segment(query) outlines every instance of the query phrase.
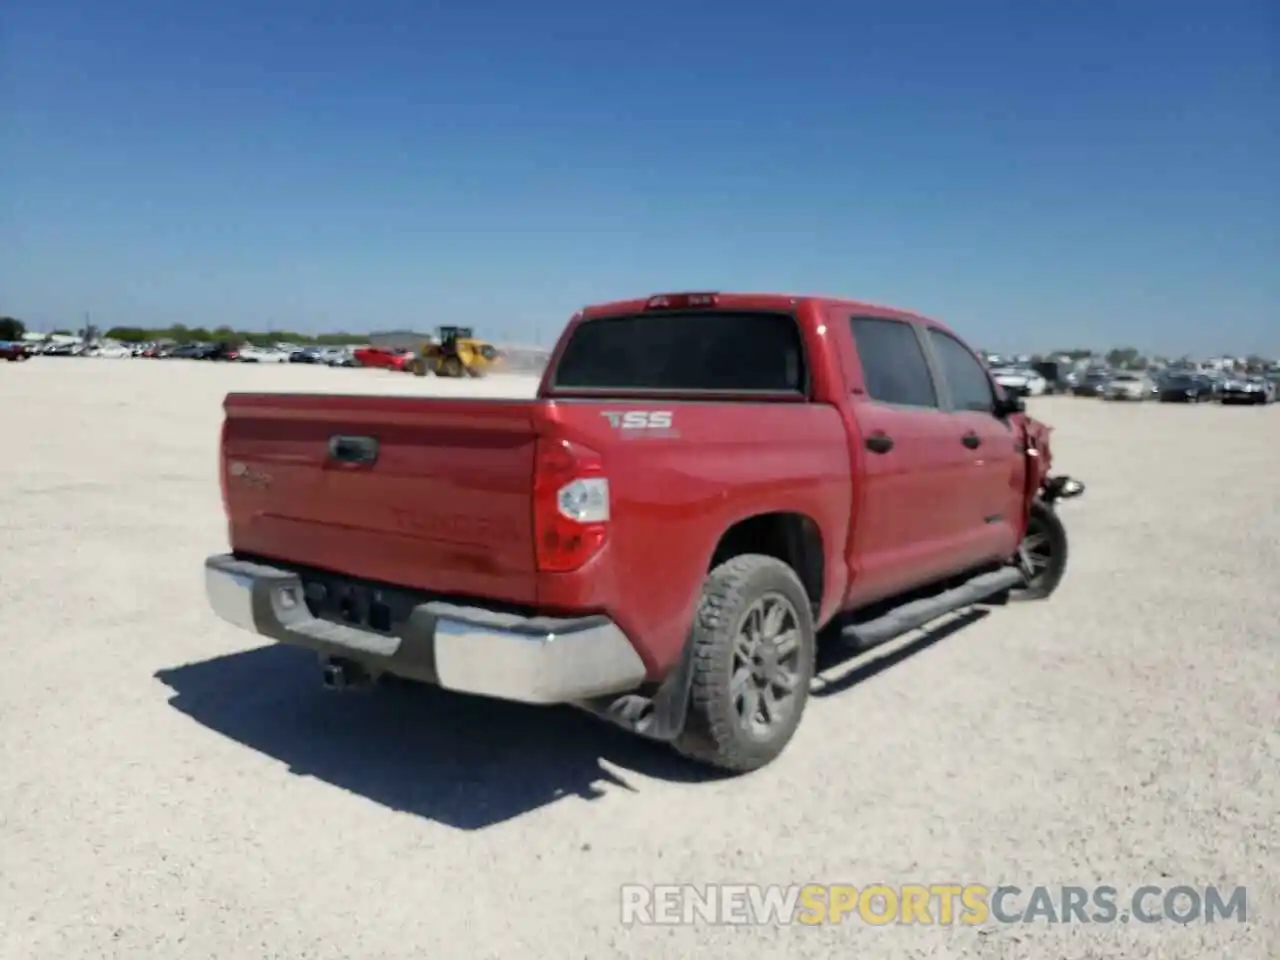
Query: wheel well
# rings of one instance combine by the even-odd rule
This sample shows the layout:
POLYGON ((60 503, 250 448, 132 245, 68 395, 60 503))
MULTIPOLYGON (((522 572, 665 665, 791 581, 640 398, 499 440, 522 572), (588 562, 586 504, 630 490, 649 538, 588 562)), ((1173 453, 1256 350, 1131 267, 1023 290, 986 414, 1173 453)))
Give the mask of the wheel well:
POLYGON ((796 572, 810 599, 815 617, 820 609, 824 579, 824 556, 821 535, 817 524, 804 514, 779 512, 753 516, 737 522, 723 534, 712 556, 711 569, 736 556, 744 554, 760 554, 773 557, 787 564, 796 572))

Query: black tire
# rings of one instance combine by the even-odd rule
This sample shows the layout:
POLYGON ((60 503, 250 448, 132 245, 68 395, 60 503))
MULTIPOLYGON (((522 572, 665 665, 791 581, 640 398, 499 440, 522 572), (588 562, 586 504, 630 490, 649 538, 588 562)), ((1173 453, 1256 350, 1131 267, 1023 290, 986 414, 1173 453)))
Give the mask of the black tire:
MULTIPOLYGON (((704 585, 691 636, 693 660, 689 711, 685 728, 673 745, 683 755, 726 771, 740 773, 759 769, 778 757, 793 737, 804 712, 815 667, 816 640, 809 597, 795 572, 787 564, 768 556, 749 554, 735 557, 711 570, 704 585), (794 644, 775 645, 767 656, 779 660, 775 668, 789 674, 789 691, 773 703, 778 714, 762 727, 757 725, 757 711, 769 702, 766 690, 776 698, 783 688, 757 679, 756 671, 768 671, 773 664, 751 667, 744 657, 739 635, 745 645, 752 642, 744 631, 748 616, 758 612, 762 622, 776 608, 785 611, 778 630, 794 644), (746 671, 746 680, 739 686, 732 681, 746 671), (775 653, 784 648, 791 652, 780 658, 775 653), (739 715, 749 708, 751 718, 739 715)), ((766 647, 772 641, 762 640, 755 649, 766 647)))
POLYGON ((1055 509, 1040 499, 1032 502, 1027 530, 1022 545, 1034 561, 1042 558, 1043 562, 1027 586, 1010 592, 1010 599, 1019 601, 1047 599, 1057 589, 1065 573, 1068 559, 1068 537, 1064 526, 1055 509), (1040 550, 1041 543, 1045 549, 1040 550))

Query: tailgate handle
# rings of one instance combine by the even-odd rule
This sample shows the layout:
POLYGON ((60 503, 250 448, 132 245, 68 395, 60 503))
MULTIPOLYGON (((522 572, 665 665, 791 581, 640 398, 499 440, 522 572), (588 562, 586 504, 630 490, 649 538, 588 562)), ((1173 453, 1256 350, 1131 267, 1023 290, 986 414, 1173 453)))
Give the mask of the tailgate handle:
POLYGON ((375 463, 378 456, 378 442, 376 438, 365 436, 351 436, 335 435, 330 438, 328 450, 330 458, 337 461, 349 463, 375 463))

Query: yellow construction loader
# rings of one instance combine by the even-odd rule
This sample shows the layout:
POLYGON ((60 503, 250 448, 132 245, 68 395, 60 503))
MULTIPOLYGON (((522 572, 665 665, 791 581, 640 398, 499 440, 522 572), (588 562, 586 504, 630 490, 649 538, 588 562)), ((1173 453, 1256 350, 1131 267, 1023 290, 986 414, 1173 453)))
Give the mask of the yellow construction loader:
POLYGON ((475 338, 471 327, 442 326, 438 328, 436 338, 423 345, 409 368, 416 376, 425 376, 429 373, 443 377, 483 377, 500 357, 499 353, 492 344, 475 338))

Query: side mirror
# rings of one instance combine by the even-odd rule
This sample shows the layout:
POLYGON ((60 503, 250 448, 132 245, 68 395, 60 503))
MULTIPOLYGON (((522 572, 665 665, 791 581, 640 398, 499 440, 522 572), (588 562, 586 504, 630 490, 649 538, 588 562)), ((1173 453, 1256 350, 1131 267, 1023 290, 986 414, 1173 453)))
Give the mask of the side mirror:
POLYGON ((1015 413, 1024 413, 1026 409, 1025 401, 1019 396, 1011 395, 1006 395, 996 400, 995 407, 995 416, 999 418, 1003 418, 1015 413))

